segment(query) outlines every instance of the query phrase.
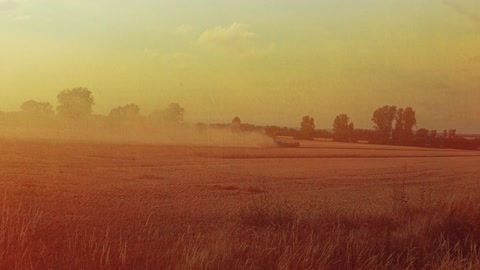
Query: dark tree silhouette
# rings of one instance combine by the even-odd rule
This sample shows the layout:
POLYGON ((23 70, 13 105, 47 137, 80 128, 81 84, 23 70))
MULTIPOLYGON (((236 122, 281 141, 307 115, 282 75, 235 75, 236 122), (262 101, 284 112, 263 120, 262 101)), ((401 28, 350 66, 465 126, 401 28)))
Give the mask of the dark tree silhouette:
POLYGON ((184 114, 185 110, 177 103, 170 103, 168 107, 165 112, 165 119, 170 122, 172 122, 179 123, 184 121, 184 114))
POLYGON ((304 116, 302 119, 300 133, 302 139, 306 139, 309 140, 313 139, 313 136, 315 132, 315 127, 314 118, 309 116, 304 116))
POLYGON ((156 121, 176 124, 181 123, 184 121, 184 114, 185 110, 177 103, 172 103, 168 105, 168 107, 164 110, 158 110, 154 111, 150 114, 150 118, 156 121))
POLYGON ((351 142, 355 141, 354 135, 354 125, 351 121, 350 123, 350 118, 345 114, 339 114, 335 119, 333 124, 334 132, 333 136, 334 140, 334 141, 345 142, 351 142))
POLYGON ((115 120, 121 120, 119 121, 128 120, 134 120, 140 117, 140 108, 138 105, 134 104, 129 104, 124 106, 120 106, 111 110, 109 116, 111 118, 115 120))
POLYGON ((52 105, 50 103, 46 102, 40 102, 32 100, 31 100, 24 102, 21 106, 21 111, 30 115, 35 116, 50 116, 54 114, 54 110, 52 105))
POLYGON ((448 138, 449 138, 453 139, 457 137, 456 133, 456 129, 450 129, 448 132, 448 138))
POLYGON ((428 144, 429 140, 429 135, 430 133, 428 129, 422 128, 420 129, 418 129, 415 135, 415 145, 420 146, 425 146, 428 144))
POLYGON ((79 88, 68 89, 61 91, 57 96, 59 104, 57 107, 57 111, 59 115, 69 118, 74 119, 79 119, 91 115, 94 103, 94 99, 91 92, 87 88, 77 87, 79 88))
POLYGON ((241 119, 237 116, 232 120, 232 124, 241 124, 241 119))
POLYGON ((413 127, 416 126, 417 121, 416 120, 416 112, 410 107, 405 108, 407 109, 400 108, 396 111, 395 116, 395 128, 393 132, 393 136, 392 139, 394 144, 403 145, 409 145, 413 143, 414 134, 413 133, 413 127))
POLYGON ((241 120, 237 115, 232 121, 231 125, 232 129, 232 130, 237 132, 242 130, 242 124, 241 120))
POLYGON ((389 106, 387 105, 383 107, 376 110, 373 115, 372 120, 375 124, 374 129, 375 127, 375 143, 387 144, 391 143, 393 124, 396 114, 396 106, 389 106))

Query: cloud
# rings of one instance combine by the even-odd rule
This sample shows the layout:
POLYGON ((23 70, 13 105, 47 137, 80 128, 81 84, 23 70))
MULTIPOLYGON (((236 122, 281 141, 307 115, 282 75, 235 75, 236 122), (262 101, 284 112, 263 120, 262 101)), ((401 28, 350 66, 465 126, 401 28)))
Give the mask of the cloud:
POLYGON ((16 8, 19 4, 20 3, 16 0, 0 0, 0 11, 4 10, 8 10, 16 8))
POLYGON ((178 26, 175 31, 177 34, 182 35, 187 34, 193 31, 193 27, 190 25, 180 25, 182 26, 178 26))
POLYGON ((470 20, 477 23, 480 23, 480 13, 477 13, 468 8, 458 0, 443 0, 444 4, 450 7, 460 14, 464 16, 470 20))
POLYGON ((222 50, 226 52, 243 52, 256 37, 256 34, 250 30, 248 25, 238 23, 234 23, 228 27, 217 27, 207 30, 201 34, 198 40, 200 44, 211 48, 218 49, 222 50))

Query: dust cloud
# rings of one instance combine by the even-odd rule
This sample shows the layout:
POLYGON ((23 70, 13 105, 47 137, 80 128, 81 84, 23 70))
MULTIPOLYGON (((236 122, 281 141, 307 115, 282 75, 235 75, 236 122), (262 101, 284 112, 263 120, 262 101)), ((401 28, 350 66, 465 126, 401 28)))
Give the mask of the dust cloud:
POLYGON ((106 116, 94 115, 81 119, 67 119, 54 115, 47 117, 17 112, 13 113, 0 113, 0 139, 27 140, 39 140, 85 142, 112 143, 147 144, 164 145, 207 146, 230 147, 270 147, 275 145, 272 139, 259 131, 242 131, 234 129, 231 125, 225 125, 221 127, 217 127, 210 125, 198 125, 186 123, 173 123, 165 121, 156 121, 145 117, 132 120, 119 120, 106 116))

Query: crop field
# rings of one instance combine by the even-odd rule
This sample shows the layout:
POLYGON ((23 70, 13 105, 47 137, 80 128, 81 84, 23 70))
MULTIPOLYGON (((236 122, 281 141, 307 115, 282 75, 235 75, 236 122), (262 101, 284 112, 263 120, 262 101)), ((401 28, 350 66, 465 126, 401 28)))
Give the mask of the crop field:
POLYGON ((5 140, 0 142, 0 188, 3 198, 0 226, 0 268, 25 269, 379 269, 478 269, 480 265, 480 215, 478 207, 480 196, 480 152, 324 142, 302 142, 302 148, 237 148, 78 143, 31 142, 5 140))

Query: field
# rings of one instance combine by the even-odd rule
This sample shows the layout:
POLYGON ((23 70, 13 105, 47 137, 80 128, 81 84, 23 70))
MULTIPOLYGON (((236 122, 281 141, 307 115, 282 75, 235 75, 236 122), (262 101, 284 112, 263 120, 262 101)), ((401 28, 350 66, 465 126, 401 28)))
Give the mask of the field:
POLYGON ((480 269, 480 216, 478 206, 480 195, 480 152, 321 142, 302 142, 303 147, 298 149, 268 148, 237 148, 35 142, 5 140, 0 143, 0 188, 4 200, 0 227, 0 268, 33 269, 379 269, 480 269))

